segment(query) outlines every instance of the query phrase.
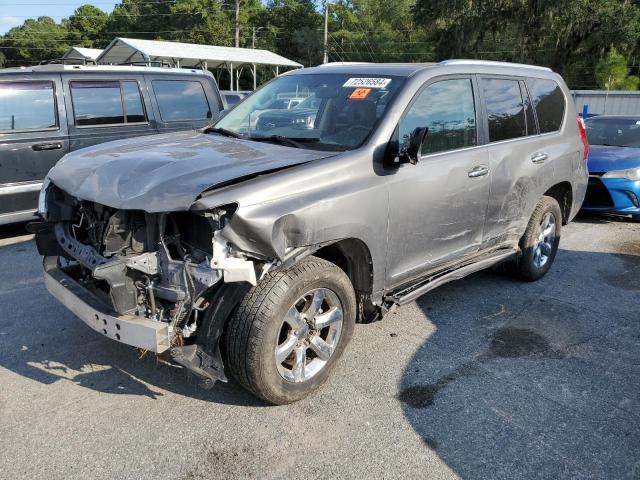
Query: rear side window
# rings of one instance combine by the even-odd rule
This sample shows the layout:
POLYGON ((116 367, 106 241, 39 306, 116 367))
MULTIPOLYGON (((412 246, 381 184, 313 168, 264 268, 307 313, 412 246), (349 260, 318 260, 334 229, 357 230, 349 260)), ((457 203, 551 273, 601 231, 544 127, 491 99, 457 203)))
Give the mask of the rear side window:
POLYGON ((99 126, 146 122, 146 117, 137 81, 74 81, 70 83, 75 120, 76 126, 99 126))
POLYGON ((472 84, 470 79, 452 79, 437 82, 430 85, 423 90, 400 123, 399 133, 400 149, 406 148, 409 137, 416 128, 427 127, 428 132, 422 147, 421 154, 423 155, 473 146, 476 144, 476 119, 472 84))
POLYGON ((497 79, 481 79, 484 95, 489 127, 489 141, 493 142, 522 137, 526 135, 526 129, 525 110, 519 82, 517 80, 497 79))
POLYGON ((52 129, 57 127, 57 117, 55 107, 54 89, 53 82, 47 81, 31 81, 27 82, 0 82, 0 132, 8 132, 52 129))
POLYGON ((558 131, 561 127, 565 109, 565 98, 559 85, 553 80, 529 78, 527 82, 537 116, 540 133, 546 133, 558 131))
POLYGON ((152 83, 154 92, 158 103, 162 120, 166 122, 180 121, 201 120, 211 119, 212 114, 202 84, 197 81, 175 80, 154 80, 152 83))

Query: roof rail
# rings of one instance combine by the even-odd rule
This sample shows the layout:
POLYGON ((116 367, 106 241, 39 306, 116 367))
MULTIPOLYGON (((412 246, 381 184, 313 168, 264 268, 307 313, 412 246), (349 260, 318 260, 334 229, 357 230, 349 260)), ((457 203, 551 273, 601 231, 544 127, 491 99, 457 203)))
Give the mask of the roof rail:
POLYGON ((37 65, 97 65, 96 60, 89 59, 73 58, 69 57, 65 58, 64 56, 59 58, 55 58, 41 61, 37 65))
POLYGON ((179 68, 166 61, 160 60, 156 60, 152 61, 147 62, 143 61, 137 61, 127 62, 116 64, 123 66, 129 66, 152 67, 175 68, 179 68))
POLYGON ((342 62, 330 62, 318 65, 318 67, 330 66, 351 65, 364 65, 371 64, 371 62, 365 62, 346 61, 342 62))
POLYGON ((439 62, 438 65, 480 65, 493 66, 516 67, 523 67, 552 72, 550 68, 541 66, 518 63, 505 62, 497 61, 481 60, 469 59, 450 59, 439 62))

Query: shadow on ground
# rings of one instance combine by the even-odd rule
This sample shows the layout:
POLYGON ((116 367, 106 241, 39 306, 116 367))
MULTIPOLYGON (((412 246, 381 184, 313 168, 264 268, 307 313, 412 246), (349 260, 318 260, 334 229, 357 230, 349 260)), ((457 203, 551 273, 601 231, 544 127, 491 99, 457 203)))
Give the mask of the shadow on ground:
POLYGON ((632 255, 620 255, 586 252, 560 251, 552 270, 543 280, 533 284, 517 284, 515 280, 488 273, 482 273, 432 292, 419 300, 418 305, 437 330, 417 351, 405 369, 398 393, 406 417, 427 448, 432 449, 463 478, 631 478, 640 479, 640 275, 640 243, 632 255))

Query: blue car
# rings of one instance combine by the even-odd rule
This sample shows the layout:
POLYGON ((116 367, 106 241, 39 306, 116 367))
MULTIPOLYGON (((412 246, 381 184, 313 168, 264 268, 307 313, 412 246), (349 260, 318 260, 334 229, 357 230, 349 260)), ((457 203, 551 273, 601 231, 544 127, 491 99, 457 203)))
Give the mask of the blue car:
POLYGON ((607 116, 603 115, 590 118, 585 121, 586 130, 589 146, 588 166, 590 177, 586 196, 582 210, 623 215, 631 215, 636 220, 640 220, 640 116, 607 116))

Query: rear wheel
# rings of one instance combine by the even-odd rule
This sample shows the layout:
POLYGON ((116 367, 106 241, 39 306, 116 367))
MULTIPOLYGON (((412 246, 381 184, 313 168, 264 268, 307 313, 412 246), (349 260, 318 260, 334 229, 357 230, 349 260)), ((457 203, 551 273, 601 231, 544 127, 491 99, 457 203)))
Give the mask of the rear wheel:
POLYGON ((355 323, 356 309, 355 293, 349 279, 342 270, 330 262, 314 257, 309 257, 286 271, 270 274, 247 294, 230 320, 225 337, 227 364, 232 377, 253 394, 273 404, 285 404, 300 400, 317 389, 326 381, 351 337, 355 323))
POLYGON ((559 204, 553 197, 543 196, 537 205, 530 219, 524 234, 520 241, 521 255, 512 267, 516 274, 525 281, 536 281, 545 275, 550 268, 555 258, 559 244, 561 231, 562 216, 559 204))

